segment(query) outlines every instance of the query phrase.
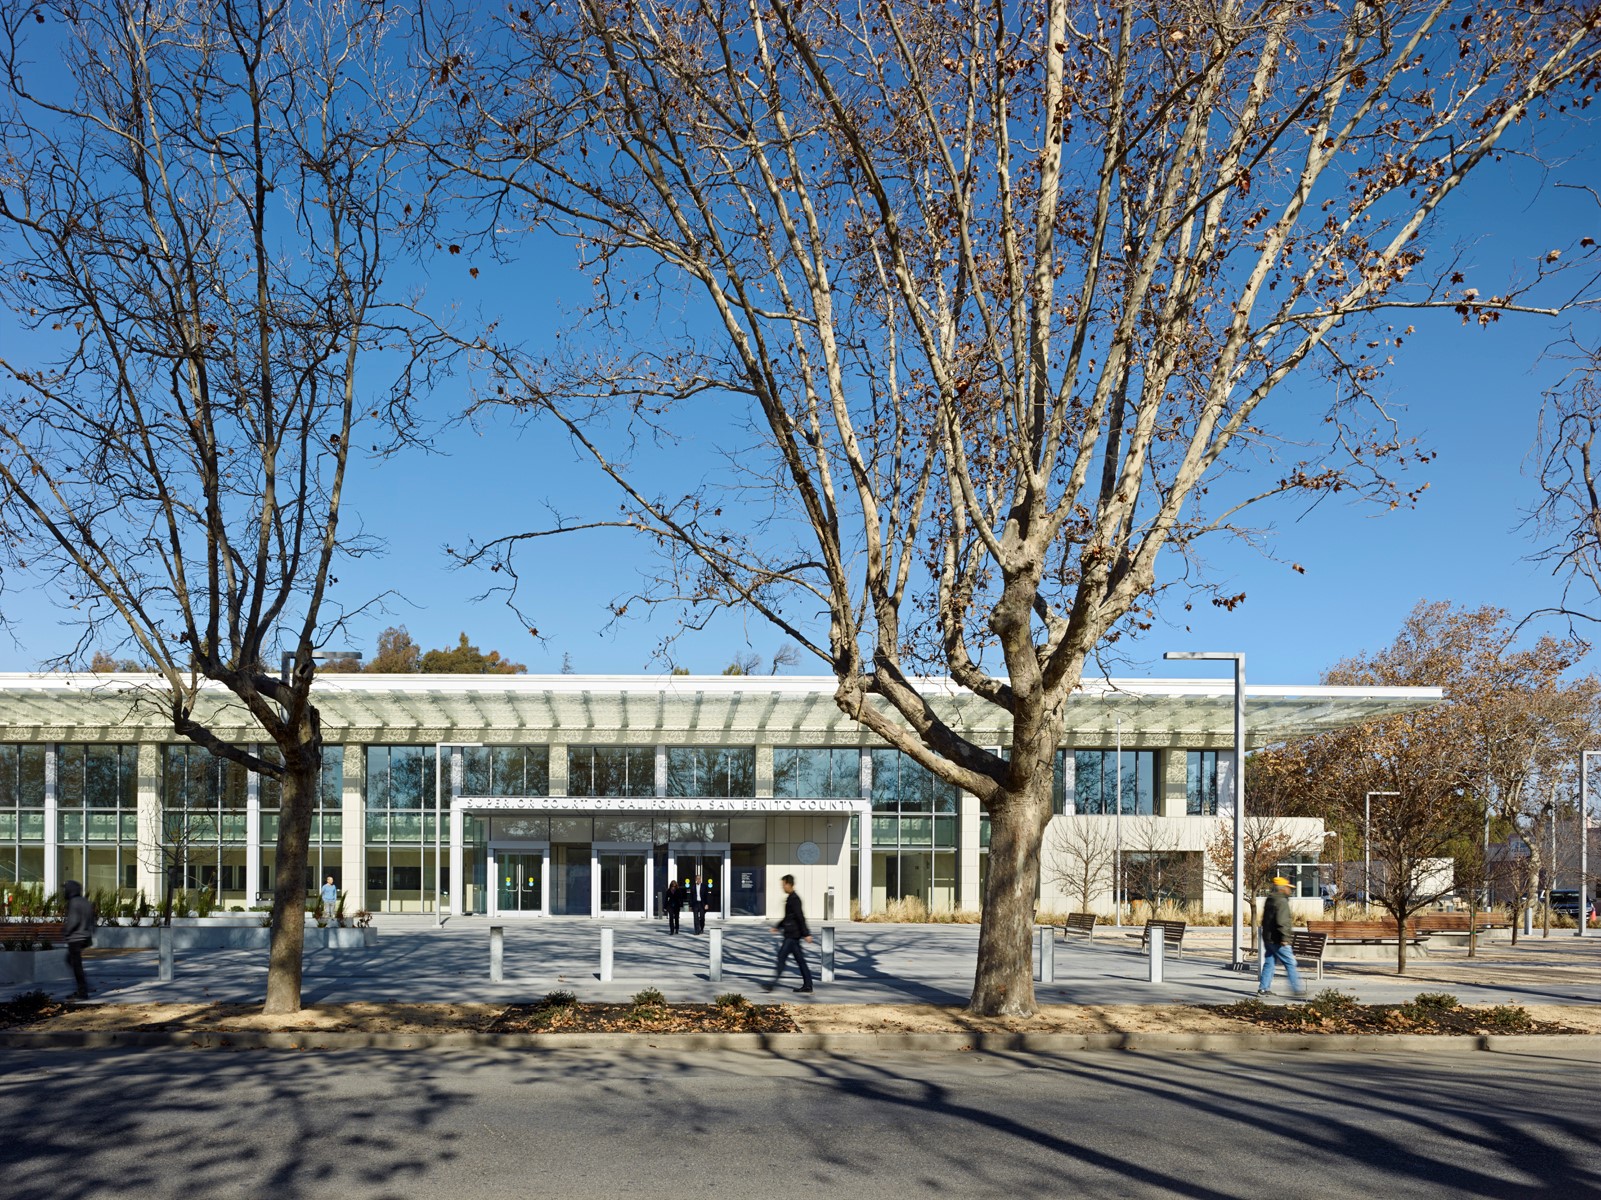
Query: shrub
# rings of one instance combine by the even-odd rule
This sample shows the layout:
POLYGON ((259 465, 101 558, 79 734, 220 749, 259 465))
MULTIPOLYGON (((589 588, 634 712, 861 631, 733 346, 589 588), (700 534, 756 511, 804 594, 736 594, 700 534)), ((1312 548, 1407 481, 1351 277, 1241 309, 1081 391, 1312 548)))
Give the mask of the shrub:
POLYGON ((714 1003, 716 1007, 727 1010, 740 1010, 750 1007, 750 1002, 740 993, 730 992, 718 995, 715 999, 714 1003))
POLYGON ((632 999, 633 1006, 637 1009, 655 1009, 665 1007, 667 1002, 665 996, 658 988, 648 987, 635 993, 632 999))
POLYGON ((1460 1006, 1458 998, 1452 994, 1444 993, 1426 993, 1419 993, 1411 1003, 1414 1007, 1425 1010, 1442 1011, 1454 1010, 1460 1006))
POLYGON ((1346 1017, 1356 1012, 1361 1007, 1357 996, 1334 989, 1325 989, 1306 1002, 1304 1006, 1308 1011, 1322 1018, 1346 1017))
POLYGON ((1481 1025, 1494 1030, 1504 1032, 1520 1032, 1532 1029, 1534 1021, 1523 1007, 1512 1005, 1497 1005, 1485 1009, 1477 1016, 1481 1025))
POLYGON ((552 1010, 561 1010, 573 1008, 578 1004, 576 995, 568 990, 556 990, 546 994, 536 1007, 552 1010))

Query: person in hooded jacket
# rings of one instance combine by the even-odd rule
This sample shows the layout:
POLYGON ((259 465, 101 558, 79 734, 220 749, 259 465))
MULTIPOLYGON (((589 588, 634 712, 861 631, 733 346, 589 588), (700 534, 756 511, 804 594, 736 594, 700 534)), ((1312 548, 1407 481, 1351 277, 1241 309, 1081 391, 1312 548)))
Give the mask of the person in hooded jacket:
POLYGON ((67 946, 67 962, 74 975, 77 990, 73 995, 74 999, 85 1000, 89 995, 89 988, 82 961, 83 951, 91 945, 97 918, 93 904, 84 896, 81 884, 75 880, 67 880, 63 890, 66 901, 63 928, 63 933, 67 946))

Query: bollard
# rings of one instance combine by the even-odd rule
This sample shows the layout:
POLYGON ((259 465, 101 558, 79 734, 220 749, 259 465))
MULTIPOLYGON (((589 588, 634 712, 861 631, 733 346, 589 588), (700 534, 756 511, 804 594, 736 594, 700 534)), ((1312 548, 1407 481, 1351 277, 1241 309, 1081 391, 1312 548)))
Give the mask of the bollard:
POLYGON ((1527 903, 1522 914, 1524 918, 1522 931, 1524 936, 1532 936, 1533 930, 1533 907, 1532 903, 1527 903))
POLYGON ((829 921, 833 920, 835 916, 835 900, 836 892, 834 886, 829 886, 826 890, 824 900, 824 920, 829 921))
POLYGON ((504 926, 490 926, 490 982, 495 983, 502 983, 504 978, 504 926))
POLYGON ((1054 983, 1054 927, 1048 925, 1038 926, 1038 964, 1039 982, 1044 983, 1054 983))
POLYGON ((610 982, 613 977, 614 939, 614 930, 610 928, 601 929, 600 956, 600 972, 599 976, 601 982, 610 982))
POLYGON ((833 982, 836 976, 835 939, 835 925, 826 924, 821 927, 820 955, 821 959, 821 977, 823 982, 828 983, 833 982))
POLYGON ((158 980, 162 982, 172 982, 174 975, 174 951, 172 926, 162 925, 158 934, 158 980))
POLYGON ((708 945, 709 956, 708 973, 709 980, 714 983, 720 982, 722 978, 723 958, 723 931, 720 927, 709 930, 710 935, 708 945))
POLYGON ((1153 925, 1150 929, 1149 944, 1149 961, 1148 980, 1152 983, 1164 983, 1165 934, 1162 927, 1153 925))

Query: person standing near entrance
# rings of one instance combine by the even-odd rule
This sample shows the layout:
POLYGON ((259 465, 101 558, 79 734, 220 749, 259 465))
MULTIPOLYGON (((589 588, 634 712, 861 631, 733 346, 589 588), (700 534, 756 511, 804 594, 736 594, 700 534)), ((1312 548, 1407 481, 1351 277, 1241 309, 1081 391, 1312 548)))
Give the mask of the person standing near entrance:
POLYGON ((332 875, 328 875, 320 891, 320 897, 323 908, 323 917, 327 920, 334 920, 339 892, 332 875))
POLYGON ((812 938, 804 917, 802 902, 795 890, 794 876, 785 874, 780 882, 786 897, 784 915, 779 925, 772 930, 782 937, 777 957, 775 972, 772 982, 763 985, 763 990, 771 993, 781 977, 788 958, 794 956, 803 982, 794 990, 801 993, 810 993, 814 991, 811 972, 800 944, 802 940, 810 942, 812 938))
POLYGON ((706 911, 710 900, 710 886, 701 874, 697 873, 690 888, 688 899, 693 913, 693 932, 699 934, 704 932, 706 911))
POLYGON ((668 931, 670 935, 680 933, 680 915, 684 897, 683 890, 676 879, 672 879, 668 883, 663 896, 663 905, 668 921, 668 931))
POLYGON ((92 936, 97 921, 93 904, 84 896, 81 884, 75 880, 67 880, 63 889, 66 901, 63 925, 63 937, 67 944, 66 959, 76 981, 76 990, 73 994, 73 999, 86 1000, 89 996, 89 988, 82 962, 82 952, 92 944, 92 936))
POLYGON ((1270 892, 1265 901, 1260 927, 1260 968, 1258 996, 1270 995, 1276 963, 1283 963, 1290 986, 1295 994, 1302 995, 1305 990, 1299 974, 1291 944, 1293 940, 1293 917, 1288 900, 1290 889, 1289 881, 1282 877, 1274 877, 1270 892))

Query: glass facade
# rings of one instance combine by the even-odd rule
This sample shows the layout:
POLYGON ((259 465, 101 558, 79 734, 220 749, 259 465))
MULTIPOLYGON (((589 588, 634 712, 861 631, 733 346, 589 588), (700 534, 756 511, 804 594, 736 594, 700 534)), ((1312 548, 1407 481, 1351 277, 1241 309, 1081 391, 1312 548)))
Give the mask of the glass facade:
POLYGON ((1098 815, 1116 815, 1120 788, 1122 815, 1154 815, 1157 786, 1157 754, 1153 751, 1122 751, 1120 762, 1117 750, 1075 750, 1074 755, 1074 807, 1077 814, 1098 815))
POLYGON ((568 750, 568 796, 605 798, 650 797, 655 795, 655 749, 651 746, 571 746, 568 750))
POLYGON ((137 808, 137 745, 62 745, 56 748, 57 762, 58 880, 77 879, 88 892, 133 893, 137 887, 139 834, 137 808))
POLYGON ((209 750, 189 744, 165 746, 162 775, 161 851, 157 874, 164 875, 163 886, 188 890, 211 888, 218 904, 224 907, 243 906, 252 902, 246 893, 248 771, 242 764, 213 755, 209 750))
POLYGON ((900 752, 888 749, 871 750, 872 782, 871 786, 874 903, 915 898, 931 910, 955 908, 957 884, 957 789, 900 752))
POLYGON ((462 794, 471 797, 541 797, 549 795, 549 747, 544 745, 500 745, 462 748, 463 770, 462 794))
POLYGON ((774 795, 785 798, 852 798, 861 796, 861 749, 855 748, 774 747, 774 795))
POLYGON ((1219 751, 1189 751, 1186 755, 1186 816, 1214 816, 1218 814, 1219 751))
MULTIPOLYGON (((330 874, 341 891, 345 888, 341 849, 343 838, 343 770, 344 746, 325 745, 316 805, 313 814, 308 847, 307 892, 314 895, 330 874)), ((270 903, 276 877, 276 854, 281 806, 281 781, 265 774, 259 783, 260 829, 260 868, 257 903, 270 903)), ((262 749, 262 757, 269 761, 282 762, 276 747, 262 749)))
MULTIPOLYGON (((436 781, 434 746, 371 746, 366 747, 365 814, 365 906, 375 912, 433 912, 436 781)), ((448 894, 450 884, 447 846, 440 865, 443 890, 448 894)), ((447 793, 450 785, 448 773, 439 779, 441 793, 447 793)), ((449 795, 439 796, 442 805, 448 804, 449 795)))
POLYGON ((672 797, 699 797, 746 798, 755 796, 755 751, 753 747, 668 747, 667 752, 667 796, 672 797))
POLYGON ((1297 898, 1315 898, 1320 896, 1319 884, 1321 880, 1319 863, 1316 855, 1305 854, 1291 856, 1277 865, 1277 874, 1290 881, 1292 887, 1291 896, 1297 898))
POLYGON ((44 876, 46 747, 42 745, 0 744, 0 883, 42 883, 44 876))

